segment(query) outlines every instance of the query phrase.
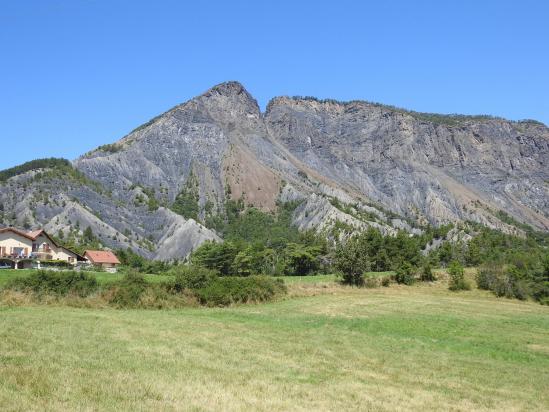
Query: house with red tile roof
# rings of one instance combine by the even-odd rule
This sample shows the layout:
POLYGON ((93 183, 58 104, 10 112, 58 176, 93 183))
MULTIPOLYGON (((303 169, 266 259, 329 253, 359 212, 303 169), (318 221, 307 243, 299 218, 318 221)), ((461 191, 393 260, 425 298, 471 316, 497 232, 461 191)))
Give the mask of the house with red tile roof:
POLYGON ((117 266, 121 263, 114 253, 110 251, 105 251, 85 250, 84 256, 88 261, 91 264, 97 267, 99 267, 109 272, 116 272, 117 266))

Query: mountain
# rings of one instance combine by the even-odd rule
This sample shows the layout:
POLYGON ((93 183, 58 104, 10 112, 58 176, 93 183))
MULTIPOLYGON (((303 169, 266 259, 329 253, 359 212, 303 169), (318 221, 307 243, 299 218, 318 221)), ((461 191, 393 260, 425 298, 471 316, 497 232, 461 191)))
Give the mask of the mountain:
POLYGON ((294 223, 301 229, 330 230, 339 223, 358 229, 373 226, 390 235, 401 228, 414 234, 425 224, 439 225, 451 222, 474 221, 506 232, 521 233, 525 224, 544 231, 549 231, 549 127, 531 120, 517 122, 486 116, 440 115, 413 112, 389 106, 361 101, 341 102, 304 97, 278 97, 271 100, 263 114, 255 100, 240 83, 227 81, 153 119, 113 144, 103 146, 76 159, 71 166, 36 168, 0 178, 0 204, 3 208, 2 223, 33 227, 43 225, 51 232, 76 233, 89 226, 105 245, 112 247, 131 247, 144 256, 160 259, 183 258, 205 239, 220 239, 210 223, 223 214, 228 199, 240 199, 267 212, 276 212, 278 202, 300 201, 293 214, 294 223))

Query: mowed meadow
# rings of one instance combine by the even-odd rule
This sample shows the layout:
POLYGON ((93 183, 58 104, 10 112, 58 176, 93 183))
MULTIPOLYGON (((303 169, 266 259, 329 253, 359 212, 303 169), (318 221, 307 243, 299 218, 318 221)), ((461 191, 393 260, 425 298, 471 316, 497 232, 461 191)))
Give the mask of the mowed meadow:
POLYGON ((17 411, 54 410, 393 410, 549 410, 549 308, 535 303, 499 298, 483 291, 449 292, 446 281, 369 289, 345 287, 335 284, 333 275, 320 277, 290 278, 288 297, 271 303, 220 308, 193 307, 174 310, 129 310, 74 308, 65 306, 0 306, 0 409, 17 411))

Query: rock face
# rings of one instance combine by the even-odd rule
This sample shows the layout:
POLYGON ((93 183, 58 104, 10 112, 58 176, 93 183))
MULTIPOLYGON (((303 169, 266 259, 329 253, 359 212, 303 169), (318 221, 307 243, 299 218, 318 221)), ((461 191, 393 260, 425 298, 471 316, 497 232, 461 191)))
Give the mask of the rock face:
POLYGON ((428 121, 421 115, 363 102, 342 103, 300 99, 276 98, 269 104, 265 118, 270 133, 307 167, 336 183, 340 187, 355 191, 403 215, 423 217, 435 224, 468 219, 488 223, 487 209, 503 209, 520 220, 545 230, 549 229, 548 213, 549 209, 549 128, 533 122, 512 122, 500 119, 441 116, 434 117, 437 121, 428 121))
MULTIPOLYGON (((358 229, 374 225, 388 235, 399 229, 413 231, 413 222, 437 224, 471 220, 506 231, 518 230, 500 219, 501 211, 540 230, 549 230, 549 128, 535 121, 514 122, 491 117, 453 116, 422 114, 371 103, 323 101, 310 98, 274 97, 263 114, 253 98, 238 82, 228 82, 214 87, 202 95, 176 107, 141 126, 114 144, 101 147, 74 161, 74 167, 88 179, 101 185, 102 191, 85 184, 61 185, 49 189, 56 201, 47 205, 35 200, 39 184, 30 182, 16 200, 11 199, 9 188, 33 176, 16 176, 0 186, 0 201, 25 215, 27 210, 34 210, 30 224, 48 224, 51 230, 67 230, 68 221, 80 221, 105 234, 105 242, 113 247, 133 247, 143 255, 163 259, 182 258, 205 239, 219 239, 213 231, 202 226, 208 215, 222 214, 227 196, 269 211, 275 210, 278 201, 298 200, 302 202, 294 214, 295 224, 304 229, 326 230, 338 220, 358 229), (198 202, 197 219, 186 219, 168 209, 180 193, 191 190, 191 185, 198 202)), ((9 223, 22 223, 19 215, 9 223)))

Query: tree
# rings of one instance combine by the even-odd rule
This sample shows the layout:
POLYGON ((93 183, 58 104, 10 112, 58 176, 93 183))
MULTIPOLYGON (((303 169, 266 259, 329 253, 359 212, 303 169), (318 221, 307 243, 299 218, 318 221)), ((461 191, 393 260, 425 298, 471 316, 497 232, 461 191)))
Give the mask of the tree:
POLYGON ((234 260, 239 251, 236 245, 227 241, 222 243, 210 242, 206 242, 197 249, 191 256, 191 262, 200 266, 217 271, 221 276, 226 276, 231 274, 234 260))
POLYGON ((95 241, 95 237, 92 230, 90 226, 89 226, 84 230, 83 235, 83 239, 84 243, 91 243, 95 241))
POLYGON ((395 278, 396 282, 400 284, 411 285, 415 282, 414 273, 414 268, 409 262, 405 262, 397 268, 395 278))
POLYGON ((374 263, 376 271, 386 271, 390 269, 390 260, 385 249, 382 249, 378 251, 374 257, 374 263))
POLYGON ((447 242, 443 242, 438 251, 438 258, 440 262, 443 266, 445 266, 452 260, 453 254, 452 246, 450 242, 446 241, 447 242))
POLYGON ((366 252, 366 244, 363 237, 351 237, 345 244, 339 245, 336 251, 334 264, 337 270, 341 271, 342 277, 342 283, 345 284, 355 286, 364 286, 364 273, 370 271, 371 267, 371 263, 369 257, 366 252))
POLYGON ((476 266, 480 264, 481 260, 480 249, 476 239, 472 239, 468 244, 466 256, 465 255, 466 264, 470 266, 476 266))
POLYGON ((248 276, 254 273, 253 270, 253 257, 248 248, 239 252, 235 257, 233 263, 233 268, 236 275, 243 276, 248 276))
POLYGON ((549 305, 549 254, 547 254, 543 259, 540 270, 533 276, 532 289, 532 296, 538 301, 543 304, 549 305))
POLYGON ((307 275, 315 270, 317 270, 319 266, 317 256, 319 252, 317 248, 294 243, 289 243, 284 251, 286 266, 286 272, 290 275, 301 275, 299 276, 307 275))
POLYGON ((464 277, 464 269, 460 263, 456 260, 453 260, 450 264, 448 269, 448 273, 450 277, 449 289, 453 291, 466 290, 470 290, 471 287, 464 277))
POLYGON ((425 282, 431 282, 436 280, 437 279, 435 275, 432 271, 431 265, 428 261, 423 265, 422 270, 420 277, 421 280, 425 282))
MULTIPOLYGON (((173 211, 181 215, 187 219, 193 219, 198 222, 198 216, 200 211, 199 202, 199 198, 198 194, 188 189, 184 189, 177 195, 171 207, 173 211)), ((158 205, 156 201, 156 198, 151 205, 151 199, 155 199, 151 197, 149 199, 149 209, 156 210, 158 205)))
POLYGON ((127 248, 127 250, 120 249, 115 252, 120 261, 122 265, 127 266, 142 271, 145 266, 147 262, 146 259, 134 252, 131 248, 127 248))

